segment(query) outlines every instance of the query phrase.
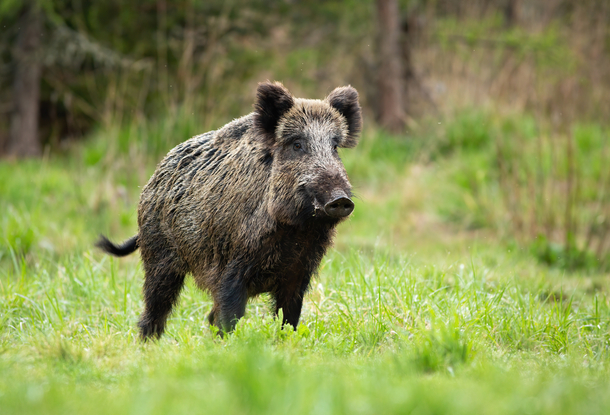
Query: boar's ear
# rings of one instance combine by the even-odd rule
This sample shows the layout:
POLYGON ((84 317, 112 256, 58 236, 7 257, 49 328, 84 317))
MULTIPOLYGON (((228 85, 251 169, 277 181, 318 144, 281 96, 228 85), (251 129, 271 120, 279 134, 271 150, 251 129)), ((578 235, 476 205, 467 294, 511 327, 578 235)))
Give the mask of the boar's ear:
POLYGON ((347 86, 345 87, 340 87, 333 90, 326 99, 329 104, 345 117, 347 121, 348 131, 346 138, 339 144, 340 147, 351 148, 356 146, 358 141, 358 135, 360 132, 362 124, 361 108, 358 99, 358 92, 352 86, 347 86))
POLYGON ((293 98, 289 91, 279 82, 265 82, 258 85, 256 101, 254 107, 255 111, 254 120, 255 127, 263 134, 265 142, 271 145, 275 142, 275 132, 279 119, 293 106, 294 102, 293 98))

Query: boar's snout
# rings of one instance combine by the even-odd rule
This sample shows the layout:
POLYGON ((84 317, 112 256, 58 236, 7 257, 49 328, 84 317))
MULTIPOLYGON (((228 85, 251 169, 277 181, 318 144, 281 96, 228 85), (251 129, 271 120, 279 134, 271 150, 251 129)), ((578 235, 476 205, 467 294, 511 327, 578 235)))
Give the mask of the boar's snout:
POLYGON ((343 218, 349 216, 352 212, 354 208, 354 204, 352 201, 345 193, 341 192, 341 194, 337 194, 324 206, 324 210, 329 217, 336 218, 343 218))

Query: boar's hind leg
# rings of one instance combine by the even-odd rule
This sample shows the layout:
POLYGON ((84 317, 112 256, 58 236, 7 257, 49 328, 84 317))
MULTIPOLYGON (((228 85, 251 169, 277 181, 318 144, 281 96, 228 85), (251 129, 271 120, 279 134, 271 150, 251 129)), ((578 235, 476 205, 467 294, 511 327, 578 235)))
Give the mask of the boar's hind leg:
POLYGON ((282 324, 291 324, 295 330, 299 321, 302 308, 303 298, 310 282, 310 277, 306 276, 301 279, 295 279, 286 284, 279 287, 273 292, 273 297, 275 305, 274 310, 276 317, 278 314, 280 309, 282 309, 283 319, 282 324))
POLYGON ((208 318, 213 320, 215 325, 221 330, 220 335, 224 332, 228 333, 234 330, 236 324, 239 319, 244 316, 248 297, 247 290, 245 284, 245 276, 242 271, 236 267, 228 266, 223 274, 219 288, 214 296, 215 304, 213 309, 208 318))
POLYGON ((143 289, 144 295, 145 309, 138 324, 141 332, 141 337, 145 340, 152 337, 158 338, 163 334, 167 318, 171 312, 178 299, 181 290, 184 284, 185 272, 176 271, 167 265, 169 261, 163 261, 162 263, 153 265, 145 264, 145 281, 143 289))

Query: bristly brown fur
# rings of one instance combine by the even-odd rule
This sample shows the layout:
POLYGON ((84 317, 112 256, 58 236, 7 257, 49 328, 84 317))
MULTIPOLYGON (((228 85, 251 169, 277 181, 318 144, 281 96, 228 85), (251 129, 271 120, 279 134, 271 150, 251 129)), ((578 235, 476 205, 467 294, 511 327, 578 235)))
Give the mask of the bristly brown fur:
POLYGON ((351 210, 342 216, 331 215, 325 207, 337 200, 349 200, 352 187, 336 150, 337 146, 354 147, 361 124, 357 94, 352 87, 337 88, 325 101, 296 99, 279 83, 262 83, 258 88, 255 112, 232 122, 220 129, 190 139, 171 150, 161 163, 142 192, 138 212, 139 233, 128 244, 118 247, 103 239, 101 245, 108 253, 121 255, 139 246, 145 272, 144 293, 145 309, 139 321, 142 338, 160 337, 164 330, 166 319, 177 302, 187 274, 192 274, 199 287, 211 293, 215 304, 207 319, 223 331, 231 331, 239 318, 243 316, 248 298, 267 292, 271 293, 275 313, 283 309, 283 322, 296 327, 300 317, 303 298, 327 248, 331 245, 336 226, 351 210))

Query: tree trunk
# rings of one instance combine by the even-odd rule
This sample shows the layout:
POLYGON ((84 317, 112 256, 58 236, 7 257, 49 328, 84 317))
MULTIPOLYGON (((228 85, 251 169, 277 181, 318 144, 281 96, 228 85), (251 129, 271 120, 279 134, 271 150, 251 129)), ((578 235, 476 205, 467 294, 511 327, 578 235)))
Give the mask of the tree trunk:
POLYGON ((513 27, 519 25, 520 15, 520 0, 508 0, 505 7, 504 11, 505 21, 505 25, 508 27, 513 27))
POLYGON ((436 110, 436 108, 431 98, 420 83, 414 68, 411 50, 412 50, 412 37, 416 30, 415 19, 406 18, 401 23, 401 31, 400 42, 403 91, 403 113, 409 117, 413 117, 415 113, 415 108, 413 108, 413 102, 422 102, 422 98, 436 110))
POLYGON ((381 125, 391 131, 398 132, 404 128, 403 95, 401 53, 399 41, 400 37, 399 14, 397 0, 377 0, 377 4, 379 31, 379 56, 380 60, 378 85, 379 91, 379 120, 381 125))
POLYGON ((29 1, 20 20, 20 30, 14 54, 13 104, 8 151, 9 155, 20 157, 29 157, 41 155, 41 144, 38 136, 39 104, 41 72, 41 63, 38 54, 41 41, 42 15, 37 6, 29 1))

